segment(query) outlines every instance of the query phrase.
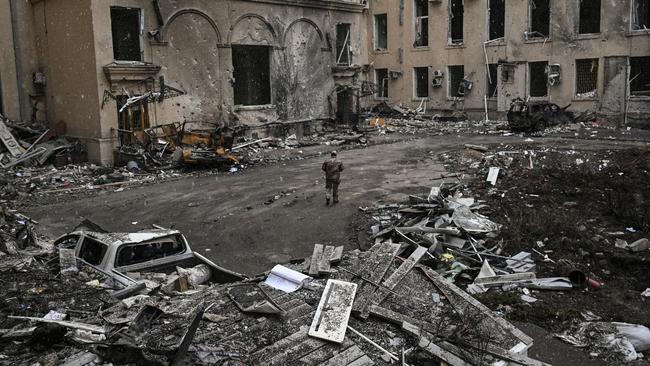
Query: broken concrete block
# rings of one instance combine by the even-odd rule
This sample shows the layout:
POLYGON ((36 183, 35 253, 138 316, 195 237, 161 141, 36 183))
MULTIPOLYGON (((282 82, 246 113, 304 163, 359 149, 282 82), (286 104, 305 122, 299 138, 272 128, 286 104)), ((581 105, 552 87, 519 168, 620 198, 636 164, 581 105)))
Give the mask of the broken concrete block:
POLYGON ((642 251, 647 250, 650 248, 650 240, 646 238, 642 238, 628 245, 629 249, 634 252, 638 252, 642 251))

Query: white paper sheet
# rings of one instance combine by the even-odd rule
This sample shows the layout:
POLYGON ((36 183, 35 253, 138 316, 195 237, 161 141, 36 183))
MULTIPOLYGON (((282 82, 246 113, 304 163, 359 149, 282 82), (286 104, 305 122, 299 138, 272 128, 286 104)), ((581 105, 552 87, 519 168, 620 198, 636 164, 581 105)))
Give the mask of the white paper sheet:
POLYGON ((271 271, 265 282, 267 285, 287 293, 294 292, 313 279, 312 278, 299 272, 277 264, 271 271))

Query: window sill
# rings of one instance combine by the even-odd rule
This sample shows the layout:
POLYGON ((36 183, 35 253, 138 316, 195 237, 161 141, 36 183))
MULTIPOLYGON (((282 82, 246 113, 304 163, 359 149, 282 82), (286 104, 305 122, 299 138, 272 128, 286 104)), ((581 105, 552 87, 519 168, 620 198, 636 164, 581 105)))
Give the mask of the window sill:
POLYGON ((553 41, 549 38, 534 38, 530 39, 530 37, 528 40, 524 40, 524 44, 529 44, 546 43, 550 43, 553 41))
POLYGON ((504 38, 502 37, 503 38, 499 38, 491 40, 486 40, 484 43, 486 48, 487 47, 494 47, 505 46, 506 44, 504 38))
POLYGON ((464 43, 456 43, 452 44, 447 44, 445 48, 448 49, 459 49, 464 48, 466 47, 464 43))
POLYGON ((447 101, 457 102, 458 101, 464 101, 464 97, 447 97, 447 101))
POLYGON ((576 40, 583 40, 596 39, 601 37, 602 35, 600 32, 598 33, 593 33, 579 34, 576 36, 576 40))
POLYGON ((266 104, 264 105, 235 105, 234 108, 235 111, 251 111, 266 110, 275 109, 275 105, 271 104, 266 104))
POLYGON ((626 33, 626 37, 648 36, 650 36, 650 30, 646 31, 647 30, 631 30, 626 33))
POLYGON ((410 100, 413 102, 431 101, 431 98, 429 97, 414 97, 410 100))
POLYGON ((590 102, 597 101, 600 99, 597 97, 583 97, 575 96, 572 98, 572 102, 590 102))
POLYGON ((417 52, 430 51, 430 47, 428 46, 422 46, 418 47, 415 47, 410 50, 413 52, 417 52))
POLYGON ((372 52, 375 54, 389 54, 389 53, 388 49, 377 49, 372 52))
POLYGON ((549 96, 537 97, 528 96, 529 101, 538 102, 548 102, 549 100, 549 96))
POLYGON ((629 100, 632 101, 649 101, 650 99, 650 95, 630 95, 629 100))

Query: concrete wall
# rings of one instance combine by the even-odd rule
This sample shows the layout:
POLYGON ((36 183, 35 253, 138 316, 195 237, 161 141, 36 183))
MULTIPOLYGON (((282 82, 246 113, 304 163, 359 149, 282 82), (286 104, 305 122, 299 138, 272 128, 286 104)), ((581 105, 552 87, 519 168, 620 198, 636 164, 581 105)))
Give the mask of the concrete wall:
POLYGON ((0 55, 0 92, 2 96, 3 108, 6 117, 15 120, 26 120, 37 119, 42 121, 45 117, 44 112, 45 107, 42 99, 34 91, 32 80, 32 74, 38 70, 39 64, 35 49, 33 25, 34 21, 31 5, 28 0, 0 0, 0 55), (12 13, 15 17, 12 25, 12 13))
MULTIPOLYGON (((594 111, 609 115, 613 120, 620 120, 627 76, 625 64, 628 58, 619 56, 650 56, 650 35, 642 31, 630 31, 630 0, 602 0, 601 17, 601 33, 590 35, 577 35, 578 1, 551 0, 551 34, 549 39, 524 41, 524 32, 528 30, 528 1, 506 0, 505 36, 503 40, 488 44, 486 50, 489 63, 507 62, 517 63, 515 81, 511 84, 503 84, 499 78, 499 100, 490 100, 489 105, 491 110, 506 111, 512 98, 527 97, 529 78, 526 62, 543 61, 560 64, 562 69, 562 82, 550 88, 548 97, 544 99, 562 106, 571 104, 571 111, 594 111), (577 98, 575 91, 575 59, 599 58, 598 93, 594 98, 577 98)), ((386 68, 404 71, 402 77, 389 82, 390 102, 415 107, 421 102, 413 97, 413 67, 429 66, 431 71, 440 70, 445 72, 444 86, 440 88, 429 87, 428 108, 448 112, 462 110, 469 112, 474 118, 483 118, 484 98, 487 87, 486 64, 483 44, 487 39, 487 0, 465 0, 464 31, 464 44, 457 46, 448 45, 448 18, 449 0, 429 2, 429 47, 414 48, 414 17, 413 0, 404 0, 403 22, 400 26, 400 0, 375 0, 370 3, 370 14, 368 18, 368 46, 373 49, 373 14, 388 13, 389 38, 387 52, 371 52, 370 56, 375 68, 386 68), (474 82, 473 90, 462 99, 449 98, 447 65, 465 65, 465 76, 474 82), (403 59, 400 63, 399 48, 403 48, 403 59)), ((629 109, 632 116, 650 112, 649 98, 631 98, 629 109)))

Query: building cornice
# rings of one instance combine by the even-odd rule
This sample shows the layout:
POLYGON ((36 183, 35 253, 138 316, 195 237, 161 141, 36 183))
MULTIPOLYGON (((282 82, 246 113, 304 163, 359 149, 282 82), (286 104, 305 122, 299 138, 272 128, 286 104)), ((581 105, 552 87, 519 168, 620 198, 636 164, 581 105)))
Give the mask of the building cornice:
POLYGON ((360 2, 330 0, 243 0, 243 1, 290 6, 325 9, 332 10, 359 13, 368 8, 366 4, 361 3, 362 0, 356 0, 360 2))

